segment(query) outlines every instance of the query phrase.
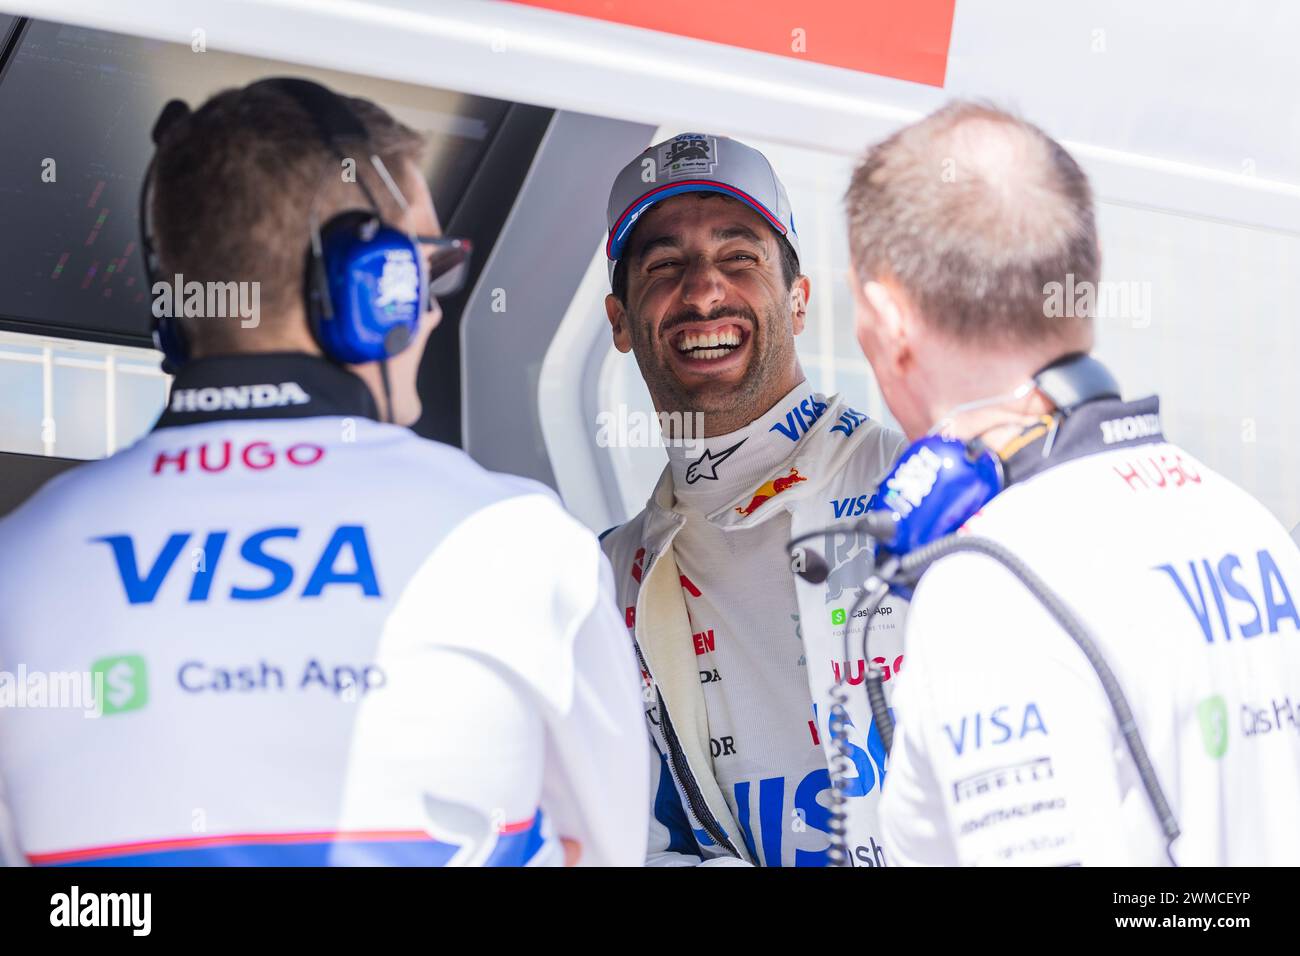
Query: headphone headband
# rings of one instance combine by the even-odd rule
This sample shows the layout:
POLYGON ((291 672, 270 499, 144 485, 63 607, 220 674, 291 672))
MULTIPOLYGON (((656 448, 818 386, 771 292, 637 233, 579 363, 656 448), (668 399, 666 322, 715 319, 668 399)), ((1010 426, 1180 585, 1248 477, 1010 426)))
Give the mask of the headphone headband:
MULTIPOLYGON (((151 190, 157 159, 157 146, 168 131, 191 115, 189 105, 180 99, 172 99, 166 103, 151 129, 151 139, 155 146, 155 151, 148 164, 141 186, 138 216, 141 251, 146 280, 147 293, 150 297, 157 279, 158 259, 153 240, 150 204, 151 190)), ((180 326, 169 318, 155 317, 151 330, 155 347, 164 354, 163 371, 171 373, 183 363, 188 351, 180 326)))
POLYGON ((151 135, 152 142, 157 146, 168 130, 175 125, 191 115, 191 110, 185 101, 178 99, 172 99, 166 103, 152 128, 151 135))
POLYGON ((250 88, 267 87, 275 89, 291 97, 311 118, 323 143, 328 146, 341 158, 344 153, 343 140, 358 140, 369 143, 369 135, 364 125, 342 97, 317 82, 295 77, 276 77, 255 82, 250 88))
MULTIPOLYGON (((382 212, 363 175, 354 178, 371 209, 349 209, 318 226, 313 207, 310 240, 306 253, 306 302, 310 328, 326 356, 337 362, 351 364, 382 361, 402 350, 415 336, 421 314, 425 311, 429 285, 417 240, 403 231, 384 224, 382 212)), ((292 99, 308 116, 320 141, 342 162, 351 148, 360 145, 368 161, 403 210, 407 203, 380 160, 370 153, 370 136, 364 124, 343 97, 318 83, 297 77, 275 77, 255 82, 243 91, 271 89, 292 99)), ((155 345, 164 353, 164 371, 173 371, 189 359, 184 327, 172 316, 155 316, 153 330, 155 345)), ((150 291, 153 287, 159 261, 154 247, 149 206, 157 155, 156 151, 142 182, 140 205, 141 248, 150 291)), ((181 99, 167 102, 152 128, 152 138, 156 147, 172 127, 192 114, 181 99)))
MULTIPOLYGON (((341 96, 319 83, 298 77, 277 77, 260 80, 248 88, 264 87, 276 90, 290 97, 310 118, 322 143, 329 148, 340 161, 347 157, 346 141, 358 141, 368 147, 370 143, 369 134, 361 120, 341 96)), ((382 218, 379 206, 363 177, 358 173, 355 181, 378 218, 382 218)))
POLYGON ((1085 353, 1071 353, 1054 361, 1033 376, 1036 387, 1066 416, 1079 406, 1101 398, 1121 398, 1119 384, 1102 363, 1085 353))

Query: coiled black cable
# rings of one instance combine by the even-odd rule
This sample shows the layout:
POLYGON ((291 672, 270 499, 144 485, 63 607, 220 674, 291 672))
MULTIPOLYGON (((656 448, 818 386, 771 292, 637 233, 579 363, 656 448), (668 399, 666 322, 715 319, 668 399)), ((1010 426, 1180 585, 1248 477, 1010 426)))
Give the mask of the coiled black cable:
MULTIPOLYGON (((843 640, 844 670, 829 691, 832 705, 828 720, 828 729, 833 745, 833 754, 830 764, 831 800, 828 825, 830 836, 828 862, 831 867, 847 867, 852 865, 847 844, 847 801, 848 773, 853 764, 848 742, 847 679, 852 660, 849 644, 851 625, 865 606, 869 606, 862 636, 863 657, 867 671, 867 691, 875 715, 877 695, 881 709, 889 717, 883 694, 883 673, 866 653, 871 614, 888 593, 889 585, 887 578, 895 572, 899 562, 892 557, 878 573, 874 573, 865 583, 861 594, 852 606, 846 619, 843 640), (873 685, 872 675, 882 678, 873 685)), ((876 722, 884 741, 885 729, 876 722)))
MULTIPOLYGON (((883 692, 883 672, 869 654, 870 616, 885 598, 892 583, 915 583, 930 565, 941 558, 962 551, 982 554, 1002 564, 1028 589, 1081 650, 1098 677, 1166 841, 1166 853, 1171 865, 1178 866, 1171 847, 1180 834, 1178 822, 1162 789, 1123 690, 1087 630, 1063 602, 1020 558, 1003 546, 986 538, 952 534, 899 557, 891 556, 864 582, 862 593, 852 607, 843 632, 845 671, 830 689, 832 705, 828 727, 834 748, 829 772, 832 783, 829 862, 831 866, 851 866, 847 843, 847 800, 848 772, 853 763, 847 737, 849 634, 852 622, 864 607, 868 618, 862 634, 862 656, 866 664, 866 691, 875 725, 887 755, 892 752, 894 724, 883 692)), ((863 531, 880 543, 894 540, 893 518, 882 513, 869 515, 846 530, 863 531)), ((822 584, 830 570, 819 556, 796 552, 807 560, 805 570, 796 572, 811 583, 822 584)), ((831 529, 824 529, 799 536, 789 544, 792 548, 831 529)))
MULTIPOLYGON (((914 581, 933 563, 943 557, 960 552, 984 554, 1001 564, 1023 584, 1078 646, 1098 677, 1166 840, 1166 852, 1171 864, 1177 866, 1171 847, 1180 834, 1178 823, 1157 778, 1153 764, 1141 738, 1130 706, 1117 680, 1088 631, 1057 594, 1053 591, 1018 557, 1006 547, 987 538, 952 534, 912 551, 897 562, 900 579, 914 581)), ((883 684, 877 668, 877 674, 868 673, 867 691, 875 721, 887 754, 891 751, 894 725, 884 701, 883 684)), ((864 630, 863 642, 864 656, 867 661, 867 634, 864 630)))

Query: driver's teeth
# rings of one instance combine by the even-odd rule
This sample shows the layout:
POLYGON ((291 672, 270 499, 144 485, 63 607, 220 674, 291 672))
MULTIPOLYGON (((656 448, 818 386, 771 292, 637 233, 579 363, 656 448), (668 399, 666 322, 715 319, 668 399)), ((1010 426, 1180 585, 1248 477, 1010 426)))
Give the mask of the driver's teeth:
POLYGON ((687 332, 678 341, 677 347, 680 353, 692 352, 694 358, 710 358, 719 357, 728 350, 741 344, 741 333, 733 327, 716 332, 704 333, 687 332), (708 354, 721 349, 718 355, 708 354))

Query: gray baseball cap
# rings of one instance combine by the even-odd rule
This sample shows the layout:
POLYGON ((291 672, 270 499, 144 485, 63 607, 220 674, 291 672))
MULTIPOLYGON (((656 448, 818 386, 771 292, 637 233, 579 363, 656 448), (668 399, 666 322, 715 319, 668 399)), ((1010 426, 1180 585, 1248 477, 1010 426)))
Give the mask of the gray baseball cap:
POLYGON ((798 258, 800 249, 788 196, 774 169, 761 152, 731 138, 697 133, 684 133, 645 149, 618 174, 612 187, 607 210, 608 237, 606 248, 611 284, 616 265, 640 216, 656 202, 687 192, 716 192, 742 201, 764 218, 777 234, 788 241, 798 258))

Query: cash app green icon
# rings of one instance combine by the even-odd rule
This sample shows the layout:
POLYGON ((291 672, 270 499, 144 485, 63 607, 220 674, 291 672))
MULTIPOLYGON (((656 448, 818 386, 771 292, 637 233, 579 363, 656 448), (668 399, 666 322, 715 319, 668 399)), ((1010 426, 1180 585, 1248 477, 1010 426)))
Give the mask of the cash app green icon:
POLYGON ((124 655, 97 659, 90 668, 95 680, 96 691, 102 697, 102 713, 106 716, 144 708, 148 700, 148 689, 145 660, 139 655, 124 655))
POLYGON ((842 608, 837 608, 832 610, 831 615, 831 623, 836 626, 845 624, 846 618, 846 611, 842 608))
POLYGON ((1198 714, 1205 750, 1212 759, 1219 759, 1225 754, 1228 744, 1228 723, 1226 706, 1223 697, 1216 695, 1201 702, 1198 707, 1198 714))

